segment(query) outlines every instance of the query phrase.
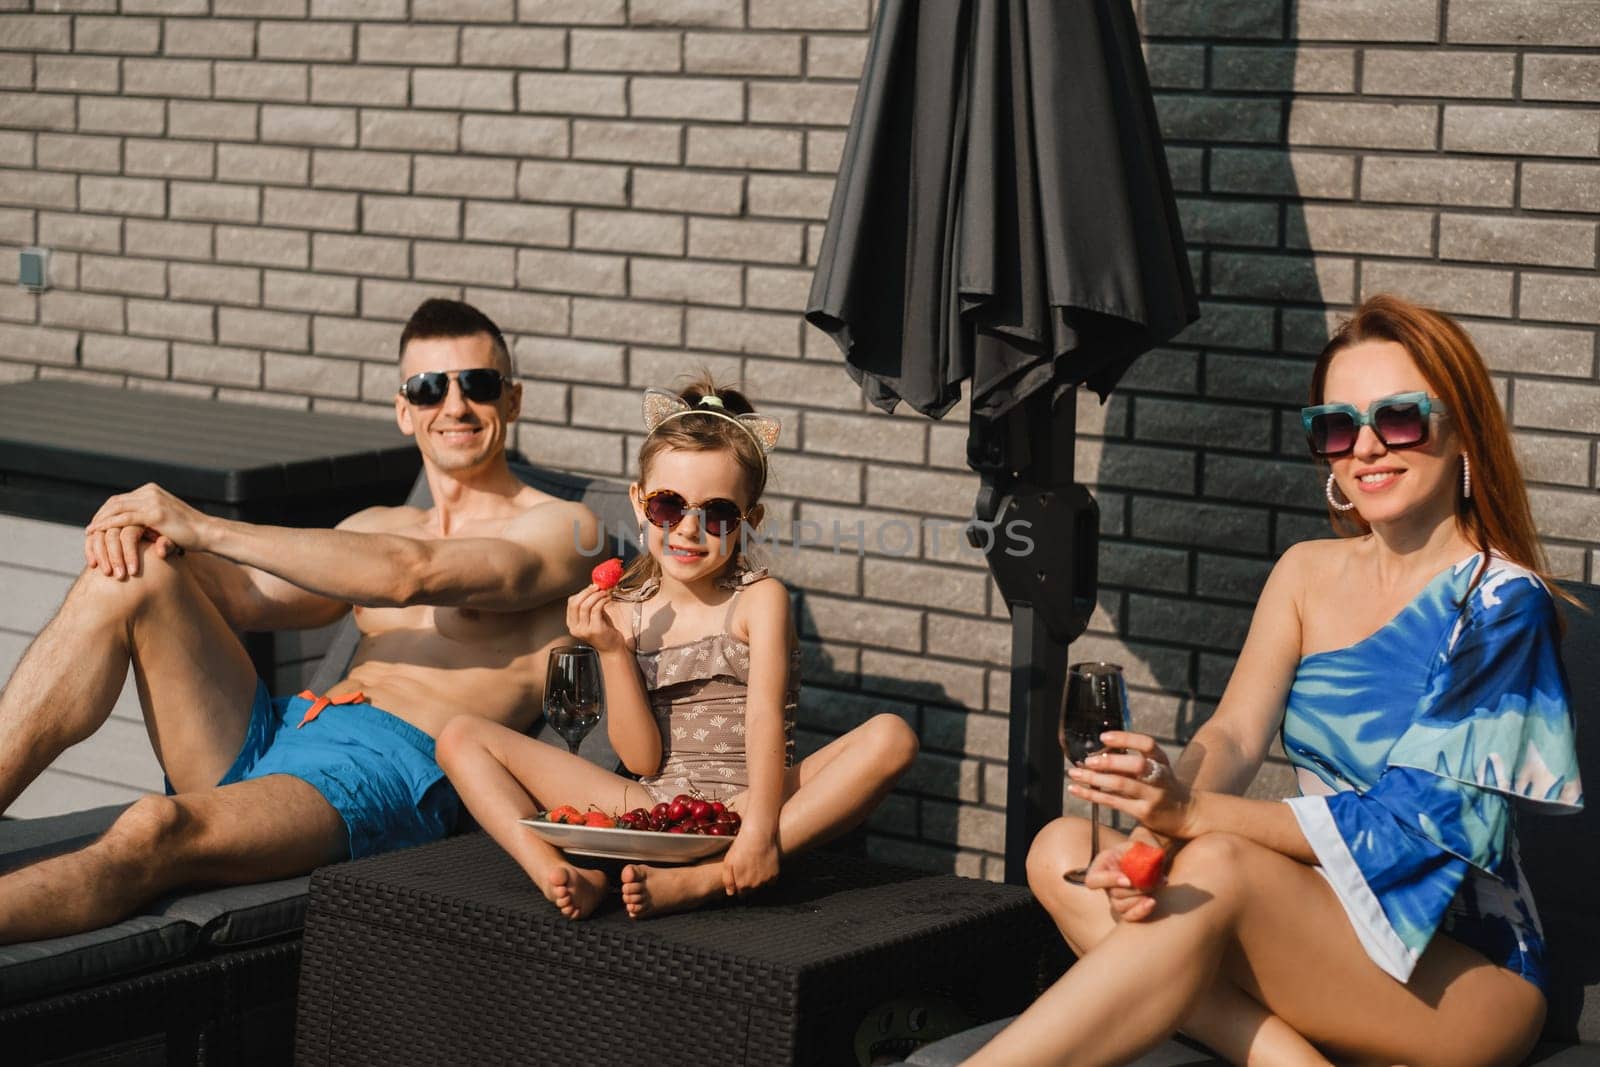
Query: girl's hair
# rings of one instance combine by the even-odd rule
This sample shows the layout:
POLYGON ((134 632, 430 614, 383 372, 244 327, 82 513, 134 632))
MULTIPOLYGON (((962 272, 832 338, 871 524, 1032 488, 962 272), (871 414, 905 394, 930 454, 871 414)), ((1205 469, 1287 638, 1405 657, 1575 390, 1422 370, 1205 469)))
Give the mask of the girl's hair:
MULTIPOLYGON (((766 456, 751 433, 725 418, 714 415, 692 412, 666 420, 647 436, 640 448, 638 483, 644 486, 656 457, 668 450, 700 452, 725 451, 732 455, 744 476, 744 485, 748 498, 742 502, 747 509, 754 509, 764 491, 767 474, 766 456)), ((731 415, 747 414, 757 410, 739 390, 718 385, 707 370, 702 370, 677 389, 678 395, 693 408, 708 396, 720 399, 723 411, 731 415)), ((627 567, 617 589, 622 592, 636 591, 661 574, 659 562, 647 551, 642 551, 627 567)), ((748 565, 743 539, 746 524, 741 524, 738 533, 739 540, 728 564, 736 571, 748 565)))
MULTIPOLYGON (((1312 377, 1310 404, 1323 404, 1326 377, 1332 358, 1345 349, 1367 341, 1389 341, 1400 345, 1408 352, 1458 431, 1459 442, 1470 463, 1472 496, 1456 498, 1456 518, 1468 541, 1482 553, 1495 553, 1535 573, 1558 597, 1577 603, 1554 582, 1533 520, 1524 482, 1513 448, 1507 424, 1482 357, 1465 331, 1446 314, 1382 293, 1366 300, 1333 334, 1318 357, 1312 377)), ((1334 530, 1344 536, 1370 532, 1370 526, 1354 511, 1342 513, 1328 509, 1334 530)), ((1484 568, 1480 567, 1472 586, 1481 580, 1484 568)))

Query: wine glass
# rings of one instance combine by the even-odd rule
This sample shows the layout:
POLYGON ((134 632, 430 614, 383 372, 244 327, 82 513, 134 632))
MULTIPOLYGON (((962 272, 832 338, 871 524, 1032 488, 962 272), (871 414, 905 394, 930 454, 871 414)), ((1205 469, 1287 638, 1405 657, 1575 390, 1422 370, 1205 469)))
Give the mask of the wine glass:
POLYGON ((571 752, 576 754, 583 739, 599 722, 602 714, 601 675, 597 651, 586 645, 576 644, 552 649, 549 655, 543 710, 551 726, 566 742, 571 752))
MULTIPOLYGON (((1073 765, 1080 766, 1092 755, 1107 748, 1099 736, 1104 732, 1126 730, 1127 693, 1120 665, 1101 662, 1083 662, 1069 667, 1061 708, 1059 740, 1065 756, 1073 765)), ((1098 834, 1098 805, 1091 802, 1091 837, 1090 862, 1099 853, 1098 834)), ((1064 875, 1069 882, 1083 884, 1088 866, 1064 875)))

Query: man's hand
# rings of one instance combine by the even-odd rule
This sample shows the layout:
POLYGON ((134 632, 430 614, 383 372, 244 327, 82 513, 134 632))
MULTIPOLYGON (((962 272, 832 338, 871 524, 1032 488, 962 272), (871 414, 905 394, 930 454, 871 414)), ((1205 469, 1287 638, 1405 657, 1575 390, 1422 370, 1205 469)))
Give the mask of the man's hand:
POLYGON ((730 896, 743 895, 775 880, 779 872, 779 852, 775 836, 765 836, 746 829, 735 837, 723 860, 723 877, 726 894, 730 896))
MULTIPOLYGON (((183 549, 205 550, 204 538, 211 522, 210 518, 152 482, 130 492, 110 497, 91 520, 86 532, 91 535, 114 529, 141 528, 141 533, 130 541, 134 548, 143 536, 143 530, 150 530, 183 549)), ((119 538, 126 546, 130 539, 125 535, 119 538)))
POLYGON ((143 555, 146 551, 153 551, 158 558, 164 559, 172 555, 180 555, 183 551, 168 538, 144 527, 130 526, 110 528, 86 534, 84 552, 87 565, 103 574, 120 580, 138 576, 141 571, 143 555))

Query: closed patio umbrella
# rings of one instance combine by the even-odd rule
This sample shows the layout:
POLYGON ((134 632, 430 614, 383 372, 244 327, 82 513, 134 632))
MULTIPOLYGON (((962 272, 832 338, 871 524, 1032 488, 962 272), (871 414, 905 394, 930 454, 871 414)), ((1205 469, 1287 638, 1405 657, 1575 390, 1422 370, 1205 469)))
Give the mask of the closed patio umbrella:
POLYGON ((1133 16, 1125 0, 883 0, 867 57, 806 315, 836 340, 869 401, 889 411, 901 400, 937 419, 970 390, 969 463, 984 476, 974 515, 982 522, 1029 522, 1034 552, 1015 556, 1006 537, 986 537, 990 567, 1013 613, 1012 727, 1006 852, 1008 880, 1023 881, 1022 861, 1034 831, 1060 810, 1061 765, 1053 728, 1068 642, 1082 632, 1093 604, 1097 520, 1092 499, 1072 481, 1073 389, 1086 384, 1104 399, 1135 357, 1176 334, 1199 316, 1133 16))

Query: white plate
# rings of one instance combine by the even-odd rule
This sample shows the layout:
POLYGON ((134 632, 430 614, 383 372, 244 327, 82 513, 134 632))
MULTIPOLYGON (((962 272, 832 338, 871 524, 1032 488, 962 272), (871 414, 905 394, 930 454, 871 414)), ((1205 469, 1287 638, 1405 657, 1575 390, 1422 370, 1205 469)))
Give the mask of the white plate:
POLYGON ((713 855, 726 849, 733 841, 732 837, 708 836, 573 825, 528 818, 520 821, 547 842, 571 854, 593 857, 652 862, 687 863, 713 855))

